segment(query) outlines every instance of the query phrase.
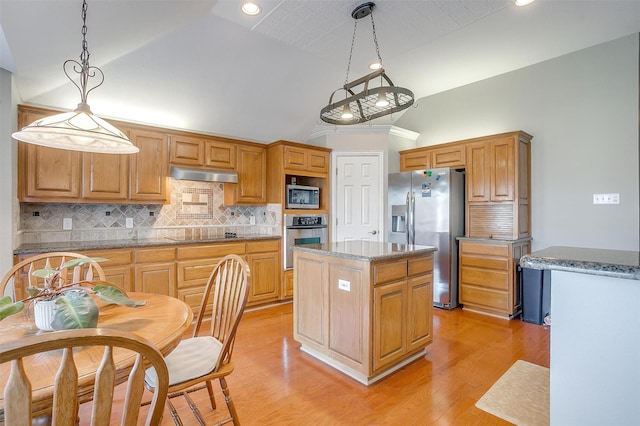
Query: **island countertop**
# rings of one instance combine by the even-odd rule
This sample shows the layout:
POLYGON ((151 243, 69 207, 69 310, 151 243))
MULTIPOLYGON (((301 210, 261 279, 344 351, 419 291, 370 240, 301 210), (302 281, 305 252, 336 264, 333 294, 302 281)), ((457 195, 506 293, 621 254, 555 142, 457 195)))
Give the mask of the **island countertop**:
POLYGON ((339 242, 320 244, 314 244, 296 245, 291 248, 295 251, 311 253, 317 253, 325 255, 350 259, 369 261, 373 261, 405 257, 409 255, 427 254, 436 251, 436 247, 432 246, 410 245, 394 243, 362 241, 357 241, 339 242))
POLYGON ((545 269, 580 273, 630 279, 640 280, 640 251, 628 251, 554 246, 522 256, 520 260, 520 266, 524 268, 539 269, 545 269))

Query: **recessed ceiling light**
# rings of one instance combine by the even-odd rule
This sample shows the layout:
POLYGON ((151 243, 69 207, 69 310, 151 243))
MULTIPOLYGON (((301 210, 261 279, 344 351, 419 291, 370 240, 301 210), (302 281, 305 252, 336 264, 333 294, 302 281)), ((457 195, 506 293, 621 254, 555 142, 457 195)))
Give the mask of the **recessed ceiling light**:
POLYGON ((525 6, 529 4, 534 2, 536 0, 515 0, 515 5, 520 7, 525 6))
POLYGON ((259 14, 261 10, 258 4, 250 2, 246 2, 242 4, 241 8, 242 10, 245 14, 253 16, 259 14))

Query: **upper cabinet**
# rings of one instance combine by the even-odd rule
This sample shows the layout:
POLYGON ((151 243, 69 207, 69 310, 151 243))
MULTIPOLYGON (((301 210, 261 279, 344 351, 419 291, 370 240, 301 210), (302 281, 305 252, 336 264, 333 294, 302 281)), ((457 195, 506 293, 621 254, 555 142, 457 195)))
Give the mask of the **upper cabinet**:
MULTIPOLYGON (((126 155, 86 153, 45 147, 18 142, 18 196, 20 201, 29 202, 98 203, 166 203, 168 198, 166 188, 168 139, 164 133, 156 129, 139 126, 129 126, 125 123, 115 122, 113 124, 127 134, 132 142, 141 149, 139 153, 126 155)), ((45 109, 20 105, 18 110, 19 126, 20 128, 38 119, 58 112, 45 109)))
POLYGON ((179 165, 220 170, 236 170, 236 158, 237 146, 236 141, 224 138, 196 136, 189 136, 181 134, 172 134, 170 137, 170 163, 174 165, 179 165))
POLYGON ((329 205, 330 149, 286 141, 278 141, 268 145, 267 202, 285 204, 285 185, 292 182, 292 177, 296 177, 297 184, 316 186, 320 188, 320 212, 329 212, 329 205))
POLYGON ((467 144, 467 156, 466 177, 467 199, 466 223, 467 236, 477 238, 516 239, 530 236, 530 143, 532 136, 524 132, 512 132, 475 139, 467 144))
POLYGON ((450 143, 401 151, 400 154, 400 170, 405 171, 420 170, 432 168, 441 168, 445 167, 456 168, 464 168, 466 163, 466 153, 465 144, 457 142, 450 143))
POLYGON ((261 146, 245 145, 239 145, 237 148, 237 154, 236 171, 238 175, 238 183, 224 183, 224 205, 257 205, 266 204, 267 200, 267 187, 266 183, 267 165, 267 155, 266 148, 261 146))

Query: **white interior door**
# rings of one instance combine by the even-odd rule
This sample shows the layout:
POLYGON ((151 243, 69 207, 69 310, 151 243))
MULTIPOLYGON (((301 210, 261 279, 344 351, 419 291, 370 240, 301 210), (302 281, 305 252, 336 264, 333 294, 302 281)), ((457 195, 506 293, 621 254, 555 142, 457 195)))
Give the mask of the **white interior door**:
POLYGON ((365 154, 359 153, 340 153, 336 155, 335 162, 337 170, 335 190, 334 189, 335 199, 334 204, 335 208, 334 221, 335 228, 333 241, 338 242, 357 240, 382 241, 381 235, 384 209, 383 203, 384 199, 382 191, 383 183, 381 166, 382 162, 382 153, 365 154))

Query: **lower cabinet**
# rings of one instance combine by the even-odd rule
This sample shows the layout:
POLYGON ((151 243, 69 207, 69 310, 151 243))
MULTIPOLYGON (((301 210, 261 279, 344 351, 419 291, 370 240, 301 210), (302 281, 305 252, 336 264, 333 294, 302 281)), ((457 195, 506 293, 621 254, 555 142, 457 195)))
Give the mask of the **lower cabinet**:
POLYGON ((530 252, 530 239, 524 240, 505 241, 472 239, 470 240, 461 240, 459 248, 459 300, 465 309, 507 318, 511 318, 520 313, 522 305, 521 288, 517 275, 517 265, 521 256, 530 252))
POLYGON ((175 248, 161 248, 155 247, 148 249, 138 249, 134 251, 135 262, 134 271, 134 288, 136 292, 142 292, 167 295, 177 297, 176 276, 175 248))
POLYGON ((281 265, 280 260, 280 242, 275 240, 260 242, 254 242, 247 244, 247 259, 251 272, 251 281, 248 305, 275 301, 280 298, 280 271, 281 265))
POLYGON ((281 299, 292 299, 294 292, 294 276, 293 271, 294 270, 291 269, 283 271, 283 288, 281 294, 281 299))
POLYGON ((104 258, 108 260, 99 263, 105 274, 106 281, 115 285, 126 292, 130 292, 135 291, 134 287, 133 272, 133 251, 129 249, 119 250, 121 249, 115 249, 111 250, 94 250, 81 252, 91 258, 104 258))

